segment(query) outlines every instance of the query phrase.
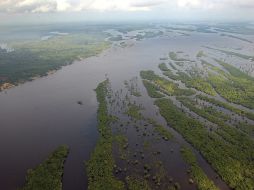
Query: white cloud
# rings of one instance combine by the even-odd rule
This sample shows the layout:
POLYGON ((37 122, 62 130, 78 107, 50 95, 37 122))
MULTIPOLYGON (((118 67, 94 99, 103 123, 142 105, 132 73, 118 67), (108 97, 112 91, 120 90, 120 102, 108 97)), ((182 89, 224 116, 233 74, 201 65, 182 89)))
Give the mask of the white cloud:
POLYGON ((151 10, 156 9, 156 7, 170 10, 175 9, 198 9, 202 10, 213 9, 228 9, 232 8, 245 9, 254 9, 254 0, 0 0, 0 13, 7 12, 62 12, 66 11, 71 12, 92 10, 103 11, 147 11, 151 10))
POLYGON ((71 8, 71 4, 66 0, 56 0, 57 7, 56 8, 57 11, 65 11, 71 8))
POLYGON ((45 12, 50 11, 48 12, 56 11, 54 12, 69 11, 82 11, 87 10, 110 11, 145 11, 150 10, 151 7, 156 6, 164 2, 160 0, 0 0, 0 12, 23 12, 21 11, 28 12, 45 12))

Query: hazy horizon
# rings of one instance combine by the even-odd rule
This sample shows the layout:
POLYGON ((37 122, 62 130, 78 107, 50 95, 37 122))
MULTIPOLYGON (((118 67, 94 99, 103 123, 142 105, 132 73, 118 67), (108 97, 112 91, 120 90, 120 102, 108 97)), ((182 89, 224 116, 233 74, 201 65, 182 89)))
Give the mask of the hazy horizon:
POLYGON ((99 22, 139 21, 193 21, 226 22, 251 22, 254 18, 254 2, 250 0, 237 1, 233 0, 171 0, 140 0, 136 1, 132 0, 120 1, 112 0, 108 1, 104 0, 97 0, 93 1, 85 0, 18 0, 8 0, 6 1, 0 1, 0 23, 3 24, 30 23, 41 23, 64 22, 78 22, 82 21, 99 22))

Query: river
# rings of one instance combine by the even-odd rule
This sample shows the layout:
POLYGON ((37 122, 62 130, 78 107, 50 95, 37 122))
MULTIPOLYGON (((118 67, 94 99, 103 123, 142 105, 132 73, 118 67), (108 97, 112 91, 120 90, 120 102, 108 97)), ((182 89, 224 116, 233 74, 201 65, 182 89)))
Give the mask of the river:
POLYGON ((192 36, 162 37, 135 42, 132 46, 122 48, 118 46, 114 46, 97 56, 86 59, 82 61, 76 61, 71 65, 64 67, 53 74, 33 81, 22 84, 16 87, 0 93, 0 148, 1 152, 0 163, 0 189, 9 190, 13 190, 23 185, 25 181, 25 176, 28 169, 34 167, 44 160, 56 147, 62 144, 67 144, 70 148, 70 153, 66 162, 65 171, 63 179, 63 190, 81 190, 86 189, 87 183, 84 161, 88 160, 98 138, 96 114, 98 106, 94 90, 99 82, 105 79, 106 74, 112 82, 114 86, 123 86, 123 81, 139 75, 140 70, 145 69, 151 69, 158 71, 157 67, 160 62, 159 58, 167 55, 169 51, 176 51, 181 50, 186 52, 191 55, 195 54, 200 50, 202 45, 213 44, 214 40, 220 38, 215 34, 195 34, 192 36), (77 101, 82 101, 84 105, 79 105, 77 101))

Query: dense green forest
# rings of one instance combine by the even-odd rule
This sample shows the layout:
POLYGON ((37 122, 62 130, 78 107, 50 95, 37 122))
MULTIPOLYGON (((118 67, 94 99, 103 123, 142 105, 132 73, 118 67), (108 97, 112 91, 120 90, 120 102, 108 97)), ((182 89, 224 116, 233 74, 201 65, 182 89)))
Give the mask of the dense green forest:
MULTIPOLYGON (((231 65, 222 61, 214 59, 221 67, 214 66, 214 65, 202 60, 202 64, 206 70, 203 70, 196 67, 185 69, 188 61, 183 62, 179 67, 175 67, 170 61, 169 66, 174 69, 172 70, 164 63, 159 64, 159 68, 164 76, 170 79, 166 79, 156 74, 152 71, 141 71, 140 75, 142 79, 154 85, 153 89, 149 85, 145 85, 149 96, 155 98, 154 94, 161 93, 168 95, 164 98, 158 97, 155 103, 158 107, 161 115, 165 118, 169 125, 182 135, 190 143, 198 150, 231 188, 238 189, 254 189, 254 182, 252 177, 254 173, 253 163, 254 151, 253 153, 254 143, 252 137, 253 126, 245 118, 253 120, 253 112, 240 109, 229 103, 234 102, 252 108, 253 85, 251 85, 253 78, 231 65), (186 85, 185 91, 191 88, 196 88, 198 94, 194 96, 184 93, 176 93, 179 88, 175 81, 180 81, 186 85), (210 96, 223 96, 228 102, 224 102, 210 96), (227 109, 230 113, 224 112, 220 108, 227 109), (206 94, 200 94, 201 91, 206 94)), ((194 171, 193 178, 196 174, 201 179, 205 179, 198 174, 199 169, 195 165, 195 161, 192 157, 188 149, 184 148, 182 152, 186 160, 191 164, 194 171)), ((179 60, 176 58, 177 54, 171 52, 170 58, 175 61, 176 66, 179 60)), ((208 188, 209 183, 204 182, 208 188)), ((212 186, 209 189, 217 188, 212 186)))
POLYGON ((124 189, 124 185, 122 181, 119 180, 114 176, 113 171, 115 162, 112 153, 113 134, 112 134, 110 126, 111 121, 111 117, 108 115, 106 98, 108 93, 107 87, 108 81, 106 80, 98 85, 96 89, 97 99, 99 103, 98 114, 98 129, 100 133, 100 138, 94 150, 90 159, 86 164, 86 168, 88 175, 89 182, 88 189, 91 190, 109 189, 120 190, 124 189))
POLYGON ((28 172, 26 178, 26 183, 22 190, 53 190, 51 189, 57 190, 61 190, 62 188, 62 179, 64 168, 64 164, 69 152, 69 150, 67 146, 60 146, 51 154, 49 156, 46 160, 36 167, 36 168, 28 170, 28 172))
POLYGON ((81 59, 96 55, 104 50, 109 47, 110 43, 105 41, 105 34, 101 33, 88 34, 82 33, 73 33, 75 34, 61 35, 54 36, 46 40, 31 40, 10 42, 9 44, 13 49, 13 51, 7 52, 8 51, 0 48, 0 86, 4 83, 10 83, 15 85, 26 81, 31 80, 35 77, 45 76, 50 71, 56 70, 66 65, 71 64, 75 60, 81 59))

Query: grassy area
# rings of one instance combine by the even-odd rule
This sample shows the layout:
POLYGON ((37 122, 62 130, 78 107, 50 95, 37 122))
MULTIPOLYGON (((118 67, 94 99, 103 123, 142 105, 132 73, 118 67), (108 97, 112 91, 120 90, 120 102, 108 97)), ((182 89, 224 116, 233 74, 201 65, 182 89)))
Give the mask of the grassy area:
POLYGON ((195 156, 191 149, 186 147, 182 147, 181 152, 181 153, 183 156, 185 161, 190 165, 191 169, 191 175, 194 179, 197 185, 198 189, 199 190, 218 190, 218 189, 215 185, 206 175, 204 171, 200 168, 198 164, 195 156))
POLYGON ((128 176, 127 175, 126 180, 128 186, 128 190, 151 190, 151 189, 147 181, 140 177, 134 176, 136 177, 132 176, 128 176))
POLYGON ((68 147, 66 146, 61 146, 55 150, 45 161, 35 168, 33 169, 28 170, 28 172, 26 178, 26 183, 22 190, 54 190, 61 190, 62 188, 62 179, 64 167, 64 163, 68 154, 68 147))
POLYGON ((210 106, 205 106, 201 108, 197 106, 197 102, 189 98, 185 97, 177 97, 178 102, 179 101, 186 107, 200 116, 210 121, 219 125, 223 125, 225 121, 229 120, 230 118, 229 116, 224 114, 225 113, 219 112, 214 108, 210 106))
POLYGON ((143 83, 146 89, 149 96, 153 98, 161 98, 165 96, 161 93, 157 91, 160 91, 158 90, 160 89, 150 82, 146 80, 143 80, 143 83))
POLYGON ((164 75, 168 77, 173 80, 179 80, 184 83, 185 83, 186 87, 190 88, 194 88, 207 94, 214 96, 216 95, 216 92, 211 85, 204 77, 200 76, 197 73, 193 74, 192 72, 191 76, 183 72, 179 71, 178 70, 177 75, 173 74, 173 73, 166 65, 160 64, 159 66, 160 70, 162 70, 164 75))
POLYGON ((175 75, 170 69, 168 70, 163 72, 163 76, 164 75, 171 79, 176 81, 180 80, 181 82, 179 75, 175 75))
POLYGON ((152 71, 148 70, 149 71, 142 71, 141 70, 140 75, 142 79, 148 80, 154 83, 160 90, 169 95, 192 95, 196 93, 192 90, 188 89, 182 89, 178 87, 178 85, 164 78, 157 75, 152 71))
POLYGON ((55 36, 50 38, 46 40, 32 40, 12 42, 11 41, 10 46, 15 50, 7 53, 5 50, 0 50, 0 86, 5 83, 10 83, 16 85, 26 81, 31 80, 35 77, 41 76, 45 76, 49 71, 56 70, 66 65, 71 64, 75 60, 92 56, 96 55, 104 50, 109 47, 109 43, 104 41, 104 34, 93 34, 77 33, 79 34, 74 34, 55 36))
POLYGON ((213 71, 208 73, 207 81, 212 85, 216 92, 228 101, 234 103, 239 104, 252 109, 254 108, 254 91, 253 80, 254 78, 241 71, 233 66, 222 61, 214 59, 218 63, 228 71, 228 73, 224 71, 218 67, 212 65, 212 64, 205 62, 207 61, 202 60, 202 64, 207 66, 213 71))
POLYGON ((173 68, 171 69, 177 70, 177 69, 172 62, 169 62, 169 65, 173 68))
POLYGON ((253 42, 247 39, 237 36, 229 34, 227 34, 224 33, 220 35, 222 36, 225 37, 223 36, 228 37, 240 40, 245 42, 252 43, 253 43, 253 42))
POLYGON ((119 155, 119 156, 121 159, 122 160, 126 160, 127 158, 127 154, 126 149, 128 146, 128 138, 126 136, 122 135, 115 135, 114 137, 114 141, 118 147, 119 155))
POLYGON ((201 99, 201 100, 209 102, 215 105, 229 110, 237 114, 242 115, 250 119, 250 120, 254 120, 254 113, 245 111, 237 108, 233 106, 230 105, 230 104, 223 102, 220 101, 213 98, 210 98, 206 96, 201 95, 197 95, 197 98, 201 99))
POLYGON ((154 127, 154 131, 160 134, 164 140, 169 140, 173 138, 173 134, 168 131, 170 130, 164 129, 166 128, 161 125, 157 124, 155 124, 154 127))
POLYGON ((118 36, 113 36, 108 39, 111 41, 119 41, 123 40, 122 36, 120 35, 116 35, 118 36))
POLYGON ((229 78, 219 75, 215 75, 210 73, 208 79, 218 94, 219 94, 224 98, 230 102, 243 105, 244 106, 253 109, 254 107, 254 89, 253 82, 245 79, 233 77, 234 76, 229 76, 229 78))
POLYGON ((215 50, 223 53, 227 55, 235 56, 243 59, 250 60, 254 60, 254 56, 247 55, 231 51, 223 50, 210 47, 205 47, 208 49, 215 50))
POLYGON ((107 94, 107 87, 108 81, 106 80, 98 85, 96 89, 97 99, 99 103, 98 114, 98 129, 100 133, 100 137, 98 142, 91 156, 91 157, 86 166, 88 177, 89 184, 88 185, 88 190, 106 190, 104 189, 120 190, 124 189, 124 183, 116 178, 113 174, 114 166, 115 162, 112 153, 112 149, 113 137, 110 126, 111 117, 108 115, 106 98, 107 94))
POLYGON ((137 81, 138 83, 137 78, 138 77, 136 77, 132 78, 128 83, 128 81, 124 81, 124 83, 126 87, 130 93, 130 94, 134 96, 139 97, 141 96, 141 94, 138 88, 137 81))
POLYGON ((198 58, 205 57, 207 55, 203 52, 205 51, 202 51, 202 50, 198 52, 196 56, 198 58))
POLYGON ((135 36, 136 40, 139 41, 145 39, 153 38, 163 35, 163 32, 161 31, 155 32, 145 31, 144 33, 138 34, 135 36))
POLYGON ((200 76, 192 76, 190 77, 186 74, 182 72, 178 72, 179 74, 179 78, 182 82, 186 84, 187 87, 195 88, 196 89, 212 96, 215 96, 216 94, 216 92, 212 86, 207 80, 200 76))
MULTIPOLYGON (((240 137, 241 136, 241 132, 243 132, 248 135, 252 136, 254 131, 254 126, 243 122, 238 122, 230 125, 230 126, 224 122, 230 120, 230 116, 223 114, 225 113, 219 112, 214 108, 209 106, 208 107, 200 108, 196 107, 194 101, 191 101, 186 98, 182 97, 177 97, 178 101, 179 99, 183 105, 187 107, 192 111, 211 122, 217 124, 219 128, 220 129, 224 130, 230 133, 239 133, 240 137), (235 130, 237 129, 241 130, 239 131, 235 130)), ((221 132, 219 129, 217 132, 221 132)), ((237 138, 239 138, 235 136, 237 135, 234 136, 237 138)))
POLYGON ((171 60, 179 62, 180 61, 190 61, 187 59, 183 58, 179 58, 177 54, 178 53, 172 52, 171 53, 170 51, 169 56, 171 60))
POLYGON ((201 61, 202 66, 203 66, 207 69, 208 68, 212 70, 212 71, 221 75, 224 76, 226 75, 226 72, 220 68, 216 66, 213 65, 213 64, 206 62, 208 61, 202 60, 201 61))
POLYGON ((168 71, 169 70, 165 63, 160 63, 162 64, 158 64, 160 65, 158 66, 161 71, 168 71))
POLYGON ((224 67, 233 77, 240 78, 252 81, 254 81, 254 78, 243 72, 239 69, 227 63, 217 59, 215 59, 215 61, 224 67))
POLYGON ((126 112, 124 113, 131 117, 136 119, 139 120, 143 119, 143 117, 141 113, 139 112, 143 109, 141 107, 133 104, 129 104, 131 105, 128 105, 128 108, 126 112))
POLYGON ((225 127, 215 132, 211 132, 206 129, 202 124, 195 120, 187 116, 168 99, 159 99, 154 102, 159 108, 161 114, 171 126, 175 129, 188 141, 198 150, 199 150, 206 159, 219 174, 223 180, 227 182, 230 187, 238 190, 247 189, 254 189, 254 182, 253 178, 254 172, 254 164, 252 159, 254 155, 253 148, 253 142, 249 140, 246 136, 231 128, 225 127))
POLYGON ((166 29, 175 30, 189 32, 193 32, 196 30, 191 28, 177 27, 165 27, 166 29))
POLYGON ((159 134, 162 138, 162 139, 167 140, 173 139, 174 137, 174 135, 167 129, 163 126, 159 124, 154 120, 150 118, 146 118, 147 122, 153 125, 154 129, 155 132, 159 134))
POLYGON ((254 137, 254 125, 243 122, 237 122, 239 123, 235 124, 238 129, 244 132, 252 137, 254 137))

